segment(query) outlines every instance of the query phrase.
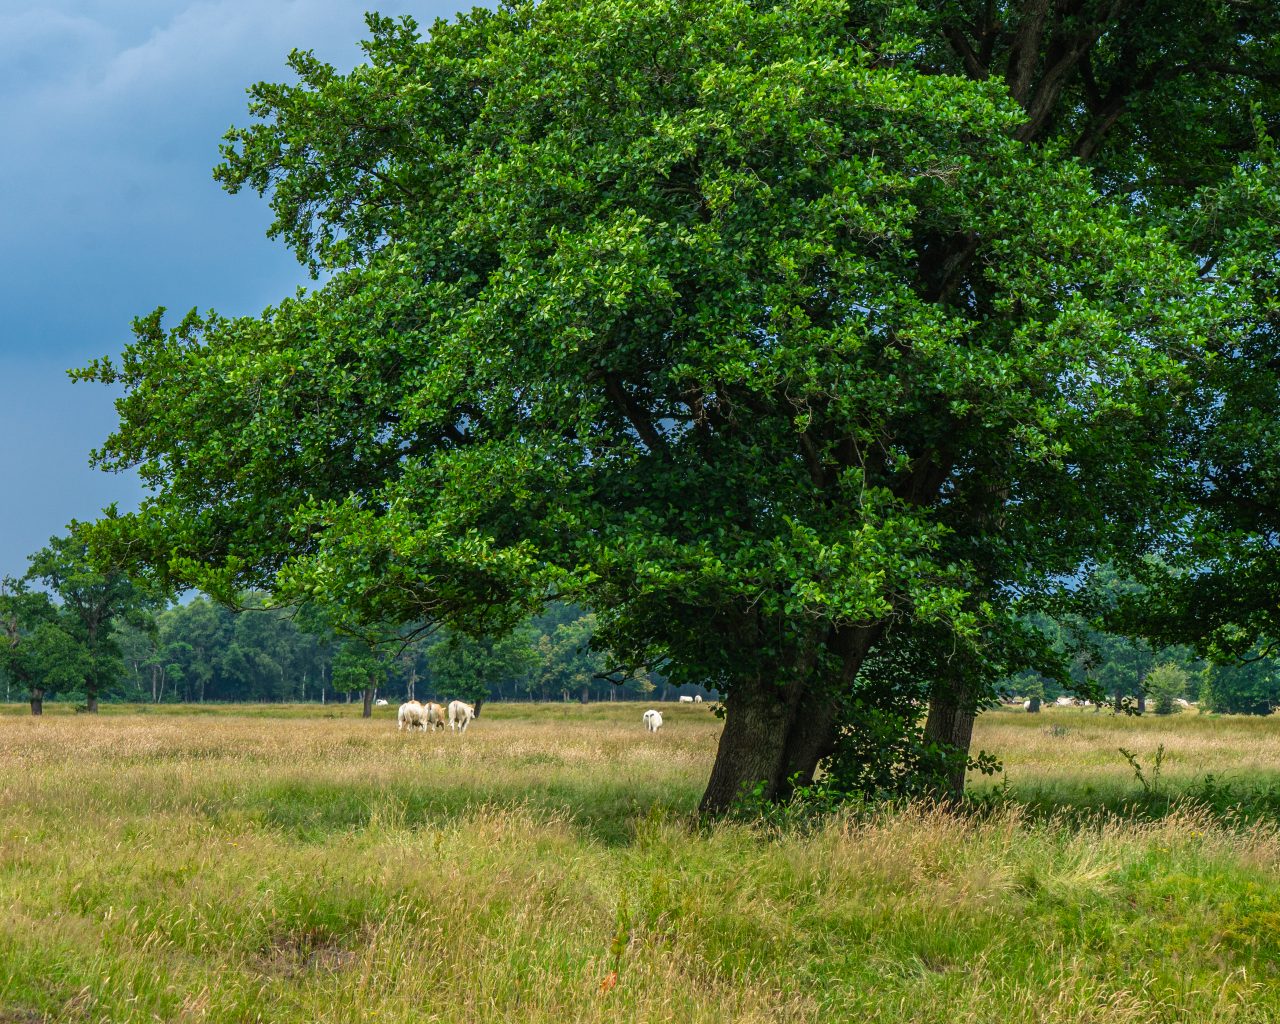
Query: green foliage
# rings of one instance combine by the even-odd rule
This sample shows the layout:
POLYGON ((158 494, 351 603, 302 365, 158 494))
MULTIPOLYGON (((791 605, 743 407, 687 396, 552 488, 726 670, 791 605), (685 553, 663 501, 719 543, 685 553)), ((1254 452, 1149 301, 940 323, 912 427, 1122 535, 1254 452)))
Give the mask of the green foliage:
POLYGON ((49 545, 29 557, 30 568, 22 580, 5 579, 0 586, 0 665, 9 677, 29 689, 33 702, 57 691, 66 696, 83 695, 94 710, 100 693, 108 692, 125 672, 117 635, 119 626, 142 625, 155 601, 118 570, 101 569, 90 560, 84 535, 74 525, 71 536, 51 538, 49 545), (32 590, 31 583, 37 583, 44 589, 32 590))
POLYGON ((675 683, 711 682, 779 726, 774 770, 812 762, 835 739, 863 659, 894 622, 925 664, 958 650, 959 675, 928 678, 930 696, 982 707, 999 678, 1038 662, 1041 646, 1019 629, 1014 597, 1054 591, 1084 563, 1141 557, 1186 519, 1198 431, 1224 403, 1237 353, 1252 368, 1271 337, 1254 338, 1273 253, 1273 155, 1263 111, 1275 110, 1276 16, 1267 4, 1097 5, 840 2, 548 0, 467 14, 422 36, 413 21, 371 17, 366 63, 345 75, 302 51, 290 58, 297 84, 254 86, 251 126, 230 132, 218 176, 227 188, 270 193, 274 230, 325 283, 252 319, 192 314, 170 327, 160 311, 141 319, 123 356, 94 363, 79 375, 120 386, 120 426, 96 456, 106 468, 136 467, 153 490, 138 513, 104 519, 95 541, 166 581, 227 597, 248 586, 272 587, 284 601, 333 601, 361 622, 443 622, 457 635, 499 635, 555 592, 597 609, 599 640, 627 666, 663 665, 675 683))
POLYGON ((836 753, 824 763, 825 772, 819 781, 797 792, 798 799, 816 801, 820 805, 829 805, 850 797, 877 801, 936 796, 957 768, 978 770, 990 775, 1001 769, 995 759, 986 753, 970 759, 968 752, 927 737, 917 709, 907 708, 895 714, 879 705, 854 705, 846 719, 849 724, 836 753))
POLYGON ((1149 771, 1144 769, 1136 754, 1124 748, 1118 748, 1121 754, 1128 763, 1133 771, 1135 779, 1140 785, 1144 794, 1148 799, 1161 797, 1163 793, 1161 783, 1161 775, 1165 752, 1164 744, 1160 744, 1157 748, 1151 763, 1149 771))
POLYGON ((28 691, 31 698, 37 701, 54 692, 82 691, 85 680, 94 669, 94 662, 89 650, 76 635, 75 623, 66 609, 57 607, 46 592, 30 590, 25 581, 8 578, 0 582, 0 670, 28 691))
POLYGON ((1146 676, 1144 684, 1147 695, 1154 703, 1154 713, 1160 715, 1172 714, 1181 709, 1174 701, 1187 695, 1190 680, 1187 672, 1177 665, 1170 663, 1162 663, 1152 668, 1146 676))
POLYGON ((333 661, 332 682, 335 690, 342 692, 374 689, 387 676, 386 660, 365 645, 354 641, 342 644, 338 649, 333 661))
POLYGON ((486 699, 493 684, 510 681, 520 685, 538 664, 537 635, 531 626, 526 625, 497 637, 474 639, 463 634, 451 633, 429 648, 427 654, 434 686, 437 692, 475 704, 486 699))
POLYGON ((1204 670, 1201 696, 1206 710, 1230 714, 1269 715, 1280 705, 1280 666, 1275 658, 1256 658, 1247 662, 1232 664, 1211 664, 1204 670))

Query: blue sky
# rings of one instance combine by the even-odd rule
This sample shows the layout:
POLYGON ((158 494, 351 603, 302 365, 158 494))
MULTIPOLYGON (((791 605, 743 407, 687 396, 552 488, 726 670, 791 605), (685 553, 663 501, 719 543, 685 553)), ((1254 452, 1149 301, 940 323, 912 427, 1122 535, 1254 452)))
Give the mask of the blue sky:
POLYGON ((26 557, 73 518, 91 519, 110 501, 131 507, 142 493, 136 479, 90 470, 86 459, 115 423, 112 395, 100 386, 69 383, 64 371, 96 356, 117 353, 129 339, 129 320, 162 304, 178 315, 194 306, 234 314, 256 312, 307 280, 282 246, 266 239, 268 206, 253 194, 228 196, 211 180, 219 141, 229 125, 247 123, 245 88, 257 80, 283 80, 288 50, 297 46, 343 68, 358 61, 364 11, 372 5, 386 15, 411 14, 424 25, 459 8, 456 2, 349 0, 64 0, 42 3, 6 0, 0 11, 0 264, 0 575, 25 571, 26 557))

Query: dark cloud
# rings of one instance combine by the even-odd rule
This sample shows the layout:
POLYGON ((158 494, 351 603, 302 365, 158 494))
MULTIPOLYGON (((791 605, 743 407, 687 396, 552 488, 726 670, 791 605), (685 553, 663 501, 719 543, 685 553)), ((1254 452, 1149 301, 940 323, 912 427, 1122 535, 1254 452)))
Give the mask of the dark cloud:
MULTIPOLYGON (((285 78, 284 59, 291 48, 309 49, 342 68, 357 62, 368 2, 341 0, 216 0, 180 5, 168 0, 56 0, 0 13, 0 193, 0 478, 0 574, 23 571, 26 556, 72 518, 91 518, 110 501, 132 506, 141 494, 136 480, 91 471, 86 458, 115 422, 106 390, 67 382, 64 369, 123 347, 131 318, 162 304, 179 313, 196 305, 232 314, 256 312, 306 280, 283 247, 264 238, 270 212, 256 196, 226 196, 211 179, 219 141, 230 124, 246 122, 245 90, 253 81, 285 78)), ((423 25, 457 10, 455 3, 401 3, 381 5, 384 14, 412 13, 423 25)))

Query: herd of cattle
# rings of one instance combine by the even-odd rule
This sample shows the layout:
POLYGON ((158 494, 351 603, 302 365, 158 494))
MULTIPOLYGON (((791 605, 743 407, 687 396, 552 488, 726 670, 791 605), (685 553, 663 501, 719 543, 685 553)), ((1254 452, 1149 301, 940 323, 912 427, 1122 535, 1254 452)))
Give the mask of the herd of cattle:
POLYGON ((452 731, 465 732, 468 725, 475 716, 474 706, 458 700, 451 701, 447 708, 437 703, 429 702, 424 704, 414 699, 402 704, 398 711, 398 732, 405 729, 426 731, 444 728, 446 721, 452 731))
MULTIPOLYGON (((433 702, 422 703, 416 700, 410 700, 400 705, 397 718, 398 731, 433 731, 444 728, 446 721, 451 731, 465 732, 469 723, 475 716, 474 707, 459 700, 451 701, 447 707, 433 702)), ((663 721, 661 713, 653 709, 644 711, 643 720, 647 732, 655 733, 662 727, 663 721)), ((699 696, 679 696, 679 703, 703 703, 703 698, 699 696)))

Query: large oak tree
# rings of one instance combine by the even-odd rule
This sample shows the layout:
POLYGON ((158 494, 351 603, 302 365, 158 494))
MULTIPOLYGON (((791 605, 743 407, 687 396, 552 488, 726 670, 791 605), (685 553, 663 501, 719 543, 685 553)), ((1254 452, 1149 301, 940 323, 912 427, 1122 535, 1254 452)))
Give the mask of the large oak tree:
POLYGON ((366 63, 344 76, 305 52, 291 56, 297 83, 253 88, 255 125, 230 133, 220 180, 271 195, 277 233, 325 282, 251 319, 191 315, 172 328, 152 313, 120 359, 95 362, 81 376, 122 385, 120 425, 96 458, 108 468, 136 466, 155 490, 139 512, 100 523, 97 543, 176 584, 227 595, 257 585, 293 601, 333 601, 373 622, 442 621, 461 631, 489 631, 557 593, 597 609, 602 643, 632 665, 663 663, 674 682, 701 681, 727 691, 727 721, 703 808, 724 810, 747 785, 778 797, 835 748, 868 654, 902 635, 934 673, 932 732, 963 749, 986 681, 1020 661, 1014 597, 1051 588, 1091 559, 1136 556, 1168 533, 1186 503, 1187 452, 1216 397, 1204 357, 1242 332, 1208 278, 1216 236, 1193 212, 1259 160, 1267 127, 1252 105, 1273 96, 1275 17, 1270 5, 1060 0, 940 4, 546 1, 438 22, 425 39, 411 22, 371 18, 366 63))

